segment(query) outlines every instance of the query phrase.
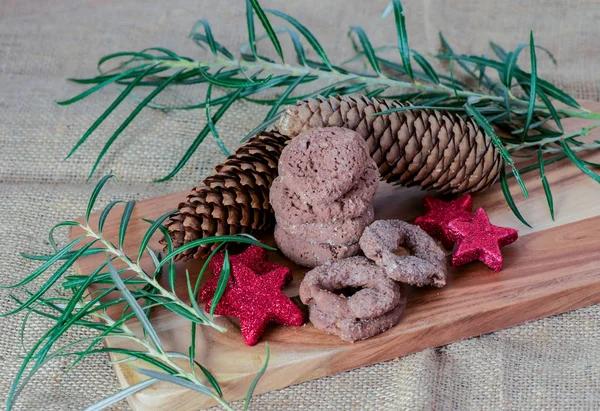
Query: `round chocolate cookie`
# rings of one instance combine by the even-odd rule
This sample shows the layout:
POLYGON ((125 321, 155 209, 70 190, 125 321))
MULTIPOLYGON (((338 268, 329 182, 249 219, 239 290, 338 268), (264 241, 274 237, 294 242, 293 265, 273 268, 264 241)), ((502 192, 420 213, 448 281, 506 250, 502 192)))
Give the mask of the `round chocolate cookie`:
POLYGON ((289 224, 280 214, 276 216, 277 224, 281 226, 285 231, 296 238, 307 239, 311 242, 333 245, 349 245, 357 242, 361 236, 366 226, 370 224, 374 221, 374 211, 372 206, 369 206, 364 214, 355 218, 325 223, 316 222, 314 223, 289 224))
POLYGON ((401 301, 394 309, 378 317, 370 319, 355 319, 343 318, 322 312, 317 306, 313 304, 309 306, 309 319, 313 326, 329 333, 337 335, 343 340, 350 342, 366 339, 381 333, 396 325, 400 320, 404 311, 406 299, 404 295, 401 301))
POLYGON ((401 290, 399 284, 387 277, 385 271, 366 258, 362 257, 352 257, 341 260, 328 262, 308 272, 300 285, 300 297, 303 303, 307 305, 315 304, 321 312, 344 318, 355 319, 368 319, 378 317, 390 311, 397 306, 401 299, 401 290), (334 293, 349 287, 361 288, 349 297, 334 293))
POLYGON ((308 267, 315 267, 324 263, 329 260, 346 258, 355 255, 359 252, 359 247, 358 243, 346 245, 339 245, 335 246, 326 244, 310 242, 296 237, 288 233, 280 226, 276 224, 274 232, 275 241, 278 247, 284 255, 297 264, 308 267))
POLYGON ((270 191, 270 201, 277 218, 283 221, 285 225, 300 224, 311 222, 329 223, 358 217, 366 213, 370 206, 379 184, 379 172, 375 163, 372 159, 368 164, 364 172, 357 180, 354 186, 346 193, 335 201, 325 204, 310 203, 304 200, 288 187, 288 181, 280 176, 273 181, 270 191))
POLYGON ((419 227, 399 220, 377 220, 365 229, 359 243, 366 257, 372 260, 378 265, 384 268, 387 274, 391 279, 401 282, 418 286, 432 285, 438 287, 443 287, 446 283, 446 262, 445 253, 435 241, 419 227), (408 248, 412 255, 406 256, 397 256, 393 251, 400 247, 408 248))
POLYGON ((286 182, 287 186, 293 189, 303 201, 318 203, 328 203, 336 200, 351 189, 355 183, 358 176, 363 174, 367 161, 371 159, 364 139, 356 131, 337 127, 309 129, 290 141, 281 154, 278 168, 279 174, 286 182))

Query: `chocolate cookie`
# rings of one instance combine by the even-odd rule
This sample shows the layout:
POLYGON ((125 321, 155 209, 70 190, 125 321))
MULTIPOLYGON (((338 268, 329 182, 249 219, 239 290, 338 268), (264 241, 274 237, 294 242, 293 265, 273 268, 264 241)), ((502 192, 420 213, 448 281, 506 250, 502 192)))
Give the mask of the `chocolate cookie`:
POLYGON ((356 181, 357 176, 363 174, 367 161, 371 159, 364 139, 356 131, 337 127, 309 129, 290 141, 281 154, 278 168, 279 174, 302 200, 313 203, 329 203, 335 201, 352 188, 356 181))
POLYGON ((355 319, 343 318, 322 312, 315 304, 309 306, 309 318, 314 327, 332 334, 338 335, 342 340, 352 342, 365 339, 381 333, 396 325, 400 320, 404 311, 406 298, 403 296, 401 301, 395 308, 379 317, 368 319, 355 319))
POLYGON ((300 239, 288 233, 280 226, 276 224, 274 234, 276 244, 283 254, 291 260, 300 265, 308 267, 314 267, 323 264, 329 260, 346 258, 357 254, 359 250, 358 243, 346 245, 332 245, 320 243, 316 243, 300 239))
POLYGON ((359 243, 366 257, 372 260, 378 265, 384 268, 388 276, 394 280, 401 282, 418 286, 432 285, 438 287, 443 287, 446 283, 446 262, 445 253, 430 236, 418 227, 399 220, 377 220, 365 229, 359 243), (401 246, 408 249, 412 255, 406 256, 397 256, 393 251, 401 246))
POLYGON ((270 201, 278 219, 282 219, 286 225, 314 222, 329 223, 358 217, 364 214, 370 206, 379 184, 379 172, 374 161, 370 161, 364 171, 357 180, 354 186, 340 198, 327 204, 313 204, 306 201, 288 187, 288 182, 280 176, 273 181, 270 191, 270 201))
POLYGON ((315 243, 322 243, 332 245, 347 245, 358 242, 366 226, 370 224, 374 221, 374 211, 372 206, 369 206, 364 214, 356 218, 349 219, 326 223, 314 222, 316 223, 289 224, 284 217, 280 214, 276 216, 277 224, 281 226, 285 231, 296 238, 305 239, 315 243))
POLYGON ((352 257, 341 260, 328 262, 308 272, 300 285, 300 297, 303 303, 307 305, 315 304, 321 312, 339 317, 351 319, 369 319, 378 317, 390 311, 399 304, 401 297, 400 285, 387 277, 385 270, 363 257, 352 257), (361 288, 349 297, 334 293, 347 287, 361 288))

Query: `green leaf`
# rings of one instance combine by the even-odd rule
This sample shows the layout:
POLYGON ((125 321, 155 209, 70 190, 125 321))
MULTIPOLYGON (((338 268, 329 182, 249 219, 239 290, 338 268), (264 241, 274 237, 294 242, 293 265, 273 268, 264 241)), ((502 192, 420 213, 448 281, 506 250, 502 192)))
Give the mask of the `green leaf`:
POLYGON ((518 58, 523 48, 528 46, 528 43, 522 43, 517 46, 514 52, 509 52, 506 58, 506 62, 504 72, 504 83, 508 89, 510 89, 512 81, 514 75, 514 71, 517 65, 518 58))
POLYGON ((473 106, 466 104, 465 106, 469 115, 484 131, 491 139, 493 144, 498 150, 505 163, 510 166, 517 181, 522 191, 525 198, 528 198, 528 193, 523 181, 508 152, 499 138, 495 133, 492 127, 482 114, 473 106))
MULTIPOLYGON (((204 140, 210 131, 209 125, 206 125, 197 137, 176 166, 168 175, 162 178, 155 180, 155 182, 163 182, 169 180, 177 174, 189 160, 193 154, 204 140)), ((238 98, 242 90, 243 89, 239 89, 234 93, 232 93, 230 99, 222 105, 220 107, 212 118, 213 123, 216 123, 225 113, 229 108, 238 98)))
POLYGON ((538 151, 538 160, 540 172, 540 177, 549 208, 552 220, 554 221, 555 219, 553 201, 553 199, 549 183, 546 177, 544 167, 544 163, 543 152, 540 148, 538 151))
POLYGON ((227 249, 225 251, 225 255, 223 264, 222 268, 217 285, 211 304, 210 312, 210 316, 212 317, 214 316, 214 312, 221 298, 227 287, 231 269, 230 264, 229 258, 227 249))
POLYGON ((253 55, 255 59, 258 58, 256 48, 256 40, 254 21, 254 16, 252 4, 250 0, 246 0, 246 15, 248 34, 248 42, 253 55))
POLYGON ((303 66, 307 66, 307 62, 305 50, 303 45, 297 32, 286 27, 283 27, 289 34, 293 44, 296 54, 298 63, 303 66))
POLYGON ((210 321, 209 320, 202 309, 199 306, 196 300, 195 295, 193 292, 189 275, 189 270, 186 269, 186 279, 188 291, 188 294, 190 299, 190 303, 195 312, 198 317, 199 318, 208 323, 210 321))
POLYGON ((103 177, 95 187, 90 197, 86 211, 85 218, 86 224, 89 224, 89 218, 94 206, 97 199, 104 186, 110 179, 114 179, 118 184, 119 182, 117 177, 111 174, 103 177))
POLYGON ((24 279, 20 281, 20 282, 10 286, 0 285, 0 288, 6 289, 7 288, 15 288, 20 287, 27 284, 35 279, 45 272, 49 268, 57 262, 61 260, 73 247, 83 240, 86 236, 85 235, 77 238, 67 245, 53 256, 49 259, 31 274, 24 279))
POLYGON ((214 376, 209 372, 209 370, 204 367, 200 364, 196 363, 200 368, 206 378, 221 398, 223 395, 221 388, 214 376))
POLYGON ((206 112, 207 124, 217 144, 225 156, 229 157, 230 153, 229 151, 220 137, 211 116, 211 102, 212 84, 209 84, 207 88, 206 101, 206 109, 205 107, 206 112))
MULTIPOLYGON (((55 254, 47 255, 33 255, 22 253, 20 253, 21 257, 31 260, 38 261, 47 261, 53 258, 55 254)), ((106 248, 98 248, 94 247, 90 248, 81 256, 84 257, 98 254, 106 251, 106 248)), ((67 260, 71 258, 77 251, 69 251, 69 252, 61 256, 60 260, 67 260)))
MULTIPOLYGON (((481 87, 484 81, 484 79, 487 79, 486 70, 486 66, 482 65, 478 65, 479 72, 478 81, 477 80, 478 87, 481 87)), ((485 54, 483 57, 485 58, 485 54)))
POLYGON ((269 360, 270 356, 270 352, 269 348, 268 343, 265 343, 266 355, 265 361, 261 369, 257 374, 253 380, 248 390, 245 400, 244 407, 244 411, 247 411, 252 397, 255 389, 260 379, 263 375, 266 370, 269 360))
POLYGON ((224 242, 218 245, 218 246, 214 248, 208 257, 205 261, 197 277, 194 289, 194 294, 193 292, 194 297, 197 296, 199 289, 201 281, 205 272, 208 267, 210 262, 214 256, 215 255, 219 252, 221 248, 222 248, 227 244, 224 242))
POLYGON ((350 36, 352 32, 356 33, 361 44, 368 61, 376 74, 381 75, 381 71, 378 62, 376 54, 368 37, 364 30, 359 26, 351 26, 350 30, 348 34, 350 36))
POLYGON ((279 40, 268 19, 265 13, 257 0, 249 0, 255 12, 272 43, 280 58, 285 63, 282 49, 279 40))
POLYGON ((108 397, 87 407, 84 411, 98 411, 103 410, 127 398, 135 393, 144 389, 154 384, 160 380, 153 378, 151 378, 133 385, 126 388, 120 391, 115 394, 108 397))
POLYGON ((162 91, 181 74, 184 70, 179 70, 151 92, 132 112, 107 141, 95 162, 89 175, 88 180, 89 181, 95 172, 100 162, 108 150, 117 138, 122 132, 131 122, 148 103, 162 91))
POLYGON ((433 68, 427 60, 415 50, 412 50, 413 57, 429 78, 433 83, 438 84, 440 83, 439 77, 433 68))
POLYGON ((460 101, 460 98, 458 94, 454 77, 453 72, 453 64, 454 60, 452 58, 450 61, 449 69, 451 81, 451 86, 453 90, 455 98, 458 101, 460 101))
MULTIPOLYGON (((174 261, 171 259, 169 262, 168 277, 170 286, 173 293, 175 293, 175 287, 176 271, 174 261)), ((173 246, 172 241, 170 235, 168 231, 165 227, 161 225, 159 229, 163 235, 164 238, 167 245, 167 253, 170 254, 173 250, 173 246)))
POLYGON ((106 220, 109 214, 112 209, 115 206, 121 203, 125 203, 125 201, 121 200, 114 200, 106 206, 99 217, 98 228, 99 233, 102 233, 106 220))
MULTIPOLYGON (((213 39, 214 44, 218 52, 219 52, 229 59, 234 60, 235 58, 228 49, 223 46, 218 42, 213 39)), ((190 36, 195 43, 199 46, 202 47, 202 46, 201 42, 208 43, 209 40, 208 40, 207 36, 203 35, 199 33, 192 33, 190 36)))
MULTIPOLYGON (((196 22, 191 31, 190 37, 192 37, 200 26, 204 27, 206 41, 215 57, 217 56, 217 52, 218 50, 217 45, 214 39, 210 25, 208 21, 204 19, 201 19, 196 22)), ((233 55, 232 57, 230 53, 230 59, 233 59, 233 55)))
POLYGON ((277 112, 281 106, 295 89, 308 75, 308 73, 301 76, 297 77, 293 83, 283 92, 274 104, 266 116, 262 123, 245 136, 240 142, 244 142, 258 134, 260 132, 265 130, 268 126, 276 121, 283 112, 277 112))
POLYGON ((190 367, 194 376, 196 375, 195 369, 195 365, 196 363, 194 359, 195 355, 196 333, 196 324, 192 322, 191 324, 190 341, 190 346, 188 347, 189 359, 190 367))
MULTIPOLYGON (((70 275, 65 277, 65 281, 60 285, 65 289, 79 288, 89 277, 88 275, 70 275)), ((94 278, 93 284, 103 284, 114 285, 112 278, 109 273, 105 272, 106 273, 100 273, 94 278)), ((141 279, 130 278, 126 283, 132 285, 139 284, 146 285, 148 281, 141 279)), ((116 271, 121 274, 129 270, 130 269, 121 269, 116 271)), ((106 251, 106 248, 101 250, 106 251)))
MULTIPOLYGON (((566 93, 545 80, 538 78, 537 81, 537 86, 548 95, 572 107, 581 108, 581 107, 577 101, 566 93)), ((480 57, 481 56, 457 55, 438 55, 437 57, 441 59, 445 59, 449 60, 456 59, 459 61, 464 61, 483 65, 494 68, 500 72, 502 72, 504 67, 504 63, 480 57)), ((531 75, 519 69, 515 69, 514 71, 516 79, 527 82, 531 80, 531 75)))
POLYGON ((68 105, 76 102, 109 85, 123 78, 128 77, 135 73, 139 72, 140 69, 147 68, 149 64, 144 64, 125 71, 116 75, 111 76, 106 80, 100 83, 93 87, 86 90, 80 94, 70 99, 61 101, 57 101, 57 104, 62 105, 68 105))
POLYGON ((560 131, 564 133, 564 130, 559 116, 555 108, 549 98, 542 91, 538 91, 538 94, 543 103, 545 104, 549 111, 553 119, 560 131))
POLYGON ((66 159, 70 158, 76 151, 88 138, 108 116, 131 92, 137 85, 155 66, 155 65, 149 67, 143 72, 134 79, 127 87, 113 102, 103 113, 92 125, 84 134, 75 145, 67 156, 66 159))
MULTIPOLYGON (((164 214, 156 220, 152 222, 150 228, 146 232, 139 247, 137 260, 138 264, 150 240, 156 231, 161 227, 163 222, 172 215, 176 213, 179 210, 173 210, 164 214)), ((149 220, 144 220, 149 222, 149 220)))
POLYGON ((321 45, 313 34, 303 25, 299 21, 292 17, 280 11, 272 9, 265 9, 264 11, 268 13, 272 14, 284 19, 294 26, 299 33, 303 35, 308 42, 320 58, 325 65, 330 71, 334 71, 334 70, 324 50, 321 45))
POLYGON ((77 226, 82 227, 81 223, 79 223, 75 221, 64 221, 60 223, 59 223, 52 227, 49 233, 49 242, 56 252, 57 250, 58 252, 58 246, 54 238, 54 232, 57 228, 67 226, 77 226))
POLYGON ((206 69, 200 69, 199 74, 204 78, 210 83, 220 87, 229 88, 247 88, 257 84, 264 84, 268 82, 274 74, 270 75, 266 78, 259 81, 254 81, 246 79, 236 78, 222 78, 215 75, 211 75, 206 69))
MULTIPOLYGON (((247 141, 261 132, 267 129, 268 126, 276 122, 279 118, 285 111, 285 109, 276 113, 271 117, 265 120, 246 135, 241 141, 243 143, 247 141)), ((283 103, 287 100, 282 100, 283 103)))
POLYGON ((410 78, 414 81, 414 76, 410 60, 410 50, 408 44, 408 38, 406 28, 405 18, 403 8, 400 0, 393 0, 393 4, 398 44, 400 54, 404 69, 410 78))
MULTIPOLYGON (((96 241, 95 239, 80 249, 56 271, 45 284, 24 303, 15 309, 9 312, 0 314, 0 318, 15 314, 27 308, 37 300, 55 284, 58 280, 86 250, 92 246, 96 241)), ((23 283, 28 283, 36 277, 30 276, 21 282, 19 286, 23 283)), ((16 286, 3 286, 0 288, 12 288, 16 286)), ((53 260, 49 260, 46 264, 53 260)), ((83 237, 78 238, 82 239, 83 237)))
POLYGON ((600 176, 588 168, 584 161, 578 158, 568 144, 571 139, 567 139, 559 144, 562 146, 563 151, 568 158, 583 172, 594 180, 600 183, 600 176))
POLYGON ((496 43, 493 42, 489 42, 490 46, 499 59, 504 62, 507 60, 508 54, 501 46, 496 43))
MULTIPOLYGON (((441 31, 438 34, 441 42, 444 48, 445 48, 449 55, 453 57, 456 56, 452 48, 443 35, 441 31)), ((458 59, 457 61, 460 66, 471 76, 476 79, 478 78, 477 74, 465 63, 462 60, 458 59)))
POLYGON ((529 95, 529 103, 528 107, 527 116, 522 137, 523 142, 528 133, 530 125, 533 117, 533 113, 535 109, 537 89, 537 61, 535 52, 535 48, 533 34, 530 30, 530 48, 531 70, 530 90, 529 95))
POLYGON ((131 200, 127 202, 123 213, 120 224, 119 233, 118 244, 120 249, 122 249, 124 241, 131 215, 135 206, 135 200, 131 200))
POLYGON ((510 105, 509 92, 508 87, 504 86, 503 89, 503 95, 506 112, 508 116, 508 122, 512 122, 511 106, 510 105))
POLYGON ((160 352, 164 352, 161 341, 155 331, 143 310, 129 291, 121 278, 118 274, 111 261, 107 260, 109 272, 115 284, 133 311, 143 327, 148 336, 154 345, 160 352))
POLYGON ((188 380, 178 376, 171 375, 148 369, 133 367, 136 371, 143 375, 160 380, 172 383, 210 396, 215 397, 214 393, 204 385, 196 384, 188 380))
POLYGON ((160 304, 167 309, 182 317, 187 319, 192 322, 199 324, 206 324, 206 321, 197 317, 189 311, 177 304, 178 303, 165 301, 160 304))
MULTIPOLYGON (((74 293, 54 327, 55 331, 53 332, 51 337, 47 344, 46 353, 51 347, 52 343, 52 337, 57 339, 61 336, 61 331, 60 327, 65 325, 66 320, 71 314, 76 306, 79 302, 83 302, 83 297, 86 292, 88 287, 94 282, 95 278, 107 264, 103 263, 94 270, 87 278, 78 290, 74 292, 74 293)), ((39 362, 42 358, 40 356, 39 362)))
POLYGON ((160 58, 147 53, 125 51, 127 52, 118 52, 107 55, 103 57, 98 61, 97 66, 98 70, 102 73, 101 66, 106 62, 112 60, 116 58, 125 57, 132 57, 131 63, 134 59, 139 60, 139 59, 144 60, 148 60, 155 61, 160 60, 160 58))
MULTIPOLYGON (((530 228, 532 227, 523 217, 517 207, 514 201, 509 189, 505 171, 504 166, 502 166, 500 170, 500 178, 501 188, 507 203, 515 216, 525 225, 530 228)), ((513 168, 513 173, 515 171, 513 168)))

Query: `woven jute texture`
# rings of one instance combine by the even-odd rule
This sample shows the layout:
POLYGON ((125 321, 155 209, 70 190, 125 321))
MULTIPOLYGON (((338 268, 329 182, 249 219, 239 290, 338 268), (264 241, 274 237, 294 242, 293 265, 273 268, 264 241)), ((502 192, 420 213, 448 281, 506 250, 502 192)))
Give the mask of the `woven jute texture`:
MULTIPOLYGON (((0 6, 0 267, 2 284, 16 283, 36 267, 19 256, 18 252, 49 253, 46 233, 57 222, 81 215, 92 187, 84 183, 95 157, 108 137, 132 109, 134 101, 127 101, 93 136, 72 159, 62 161, 72 145, 111 102, 117 92, 113 87, 71 107, 58 107, 53 101, 76 94, 82 87, 67 83, 64 78, 94 75, 96 59, 111 52, 162 46, 199 59, 204 52, 185 39, 196 18, 210 19, 217 39, 234 51, 246 38, 243 1, 174 0, 166 2, 118 1, 2 0, 0 6)), ((482 409, 600 409, 600 309, 595 306, 529 324, 258 396, 253 401, 254 410, 309 409, 313 410, 482 409)), ((439 50, 438 30, 442 30, 457 51, 479 54, 491 52, 486 45, 489 38, 509 49, 528 39, 529 28, 534 30, 537 43, 554 51, 560 65, 555 68, 543 52, 539 52, 539 74, 560 85, 579 98, 600 99, 600 55, 597 40, 600 35, 600 6, 597 0, 505 0, 426 0, 405 2, 411 46, 431 55, 439 50)), ((125 183, 107 188, 101 203, 118 197, 143 199, 191 187, 205 176, 222 156, 213 141, 207 141, 177 177, 164 185, 150 182, 168 173, 203 125, 204 112, 164 112, 143 110, 101 165, 99 175, 114 171, 125 183)), ((388 0, 300 1, 263 1, 264 5, 285 10, 313 29, 335 62, 352 54, 345 32, 354 23, 364 27, 376 45, 395 43, 392 20, 382 22, 378 19, 388 0)), ((119 386, 105 356, 83 361, 77 369, 62 375, 69 362, 62 360, 51 363, 31 381, 18 402, 17 409, 76 410, 115 392, 119 386)), ((19 341, 22 317, 0 318, 0 398, 4 399, 24 353, 19 341)), ((223 138, 231 149, 265 114, 265 109, 242 102, 218 124, 223 138)), ((199 94, 191 88, 170 90, 161 98, 177 102, 197 102, 199 94)), ((24 332, 25 347, 30 347, 49 325, 34 318, 24 332)), ((0 312, 5 312, 14 307, 5 289, 0 294, 0 312)), ((65 338, 65 344, 86 334, 75 330, 65 338)), ((114 409, 127 409, 126 402, 114 409)))

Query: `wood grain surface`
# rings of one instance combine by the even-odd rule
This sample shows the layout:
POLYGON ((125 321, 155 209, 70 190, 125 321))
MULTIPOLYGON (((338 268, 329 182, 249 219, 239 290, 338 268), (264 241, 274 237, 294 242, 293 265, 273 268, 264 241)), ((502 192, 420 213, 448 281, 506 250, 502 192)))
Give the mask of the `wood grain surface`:
MULTIPOLYGON (((557 221, 551 220, 537 170, 523 176, 531 197, 525 200, 512 180, 511 190, 522 213, 534 228, 528 229, 514 217, 505 202, 498 184, 483 193, 474 196, 475 208, 484 207, 493 224, 519 229, 520 239, 504 249, 504 269, 497 274, 479 262, 450 270, 448 285, 442 289, 406 287, 409 295, 406 311, 400 323, 387 332, 362 342, 348 343, 314 328, 310 323, 301 327, 271 326, 257 346, 245 347, 236 323, 222 316, 217 320, 229 330, 223 334, 207 327, 198 327, 196 360, 212 371, 222 386, 226 400, 241 399, 265 358, 265 341, 269 342, 271 357, 267 371, 257 386, 256 393, 268 392, 291 385, 487 333, 600 302, 600 186, 565 159, 546 168, 546 174, 553 190, 557 221)), ((207 396, 167 384, 157 384, 129 398, 130 405, 137 410, 197 410, 214 404, 207 396)), ((422 213, 423 191, 382 184, 375 200, 376 218, 381 219, 396 218, 411 220, 422 213)), ((141 218, 155 218, 175 207, 188 193, 180 192, 137 203, 125 242, 125 251, 134 255, 148 226, 141 218)), ((151 320, 167 350, 187 353, 190 339, 190 323, 167 310, 155 309, 152 313, 151 320)), ((298 296, 298 287, 306 270, 294 265, 277 252, 271 252, 271 260, 291 267, 295 279, 284 291, 291 297, 298 296)), ((127 387, 145 379, 130 368, 134 363, 115 364, 115 370, 122 386, 127 387)), ((183 300, 187 294, 183 273, 187 269, 196 276, 202 261, 178 263, 177 291, 183 300)), ((115 209, 105 226, 104 232, 109 239, 117 239, 120 212, 115 209)), ((76 268, 79 273, 88 274, 98 265, 103 256, 90 256, 80 261, 76 268)), ((564 121, 565 129, 572 130, 590 125, 590 121, 570 119, 564 121)), ((128 343, 110 338, 105 341, 106 346, 124 346, 128 343)), ((600 103, 582 102, 587 108, 600 113, 600 103)), ((273 245, 272 236, 268 233, 258 238, 273 245)), ((600 139, 597 128, 585 138, 600 139)), ((150 242, 153 249, 160 250, 157 237, 150 242)), ((582 156, 591 161, 600 160, 598 155, 582 156)), ((142 264, 150 269, 151 263, 147 257, 142 264)), ((133 323, 131 328, 139 330, 139 324, 133 323)), ((96 213, 92 219, 94 225, 98 218, 96 213)))

